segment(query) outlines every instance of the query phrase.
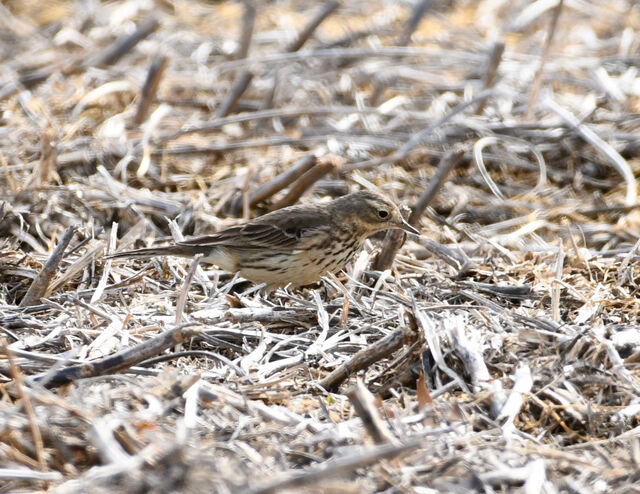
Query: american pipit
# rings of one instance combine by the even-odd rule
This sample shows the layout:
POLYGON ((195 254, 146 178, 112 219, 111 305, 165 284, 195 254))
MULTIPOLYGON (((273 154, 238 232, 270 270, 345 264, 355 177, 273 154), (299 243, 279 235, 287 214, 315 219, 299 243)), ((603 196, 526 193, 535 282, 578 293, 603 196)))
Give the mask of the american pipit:
POLYGON ((376 232, 389 229, 401 229, 419 235, 417 230, 406 222, 395 204, 380 194, 368 191, 361 191, 344 196, 327 203, 298 205, 277 210, 243 224, 226 229, 214 234, 190 239, 171 245, 117 253, 107 257, 145 258, 152 256, 166 255, 192 257, 201 253, 203 261, 214 264, 228 272, 237 272, 243 277, 255 283, 266 283, 268 291, 291 283, 294 287, 308 285, 318 280, 328 272, 334 273, 344 268, 360 249, 367 237, 376 232))

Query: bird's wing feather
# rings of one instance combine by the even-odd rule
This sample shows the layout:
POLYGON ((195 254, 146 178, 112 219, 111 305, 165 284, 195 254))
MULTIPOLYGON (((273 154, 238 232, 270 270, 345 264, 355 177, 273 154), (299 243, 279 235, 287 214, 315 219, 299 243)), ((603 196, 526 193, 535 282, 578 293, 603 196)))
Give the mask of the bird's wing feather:
POLYGON ((231 227, 212 235, 192 238, 179 243, 179 245, 217 246, 215 245, 232 246, 236 248, 257 249, 267 248, 271 249, 292 250, 299 248, 299 239, 306 231, 316 229, 321 226, 327 226, 331 223, 328 213, 319 206, 294 206, 289 208, 275 211, 253 220, 242 226, 231 227))

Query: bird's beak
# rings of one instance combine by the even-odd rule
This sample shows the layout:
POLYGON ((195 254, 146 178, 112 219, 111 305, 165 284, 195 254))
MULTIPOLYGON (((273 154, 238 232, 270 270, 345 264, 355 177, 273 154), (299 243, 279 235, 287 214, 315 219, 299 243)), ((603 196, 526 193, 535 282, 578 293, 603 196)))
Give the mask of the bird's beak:
POLYGON ((403 218, 398 226, 398 228, 399 228, 413 234, 420 235, 420 232, 406 221, 403 218))

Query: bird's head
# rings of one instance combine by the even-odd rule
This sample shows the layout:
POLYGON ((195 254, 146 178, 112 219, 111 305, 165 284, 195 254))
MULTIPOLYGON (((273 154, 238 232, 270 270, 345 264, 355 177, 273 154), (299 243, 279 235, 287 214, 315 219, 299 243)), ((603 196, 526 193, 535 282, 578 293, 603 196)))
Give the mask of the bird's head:
POLYGON ((372 191, 362 191, 346 195, 335 200, 330 204, 332 215, 339 218, 344 222, 357 228, 360 232, 354 232, 368 236, 378 231, 390 229, 400 229, 419 235, 419 231, 404 220, 398 206, 382 195, 372 191))

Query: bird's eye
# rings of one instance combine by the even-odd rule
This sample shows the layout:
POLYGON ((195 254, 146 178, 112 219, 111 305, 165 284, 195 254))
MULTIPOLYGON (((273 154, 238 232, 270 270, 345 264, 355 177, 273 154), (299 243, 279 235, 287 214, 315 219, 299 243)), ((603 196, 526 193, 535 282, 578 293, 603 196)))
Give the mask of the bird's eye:
POLYGON ((379 210, 378 213, 379 218, 381 218, 383 219, 387 217, 389 213, 385 210, 379 210))

